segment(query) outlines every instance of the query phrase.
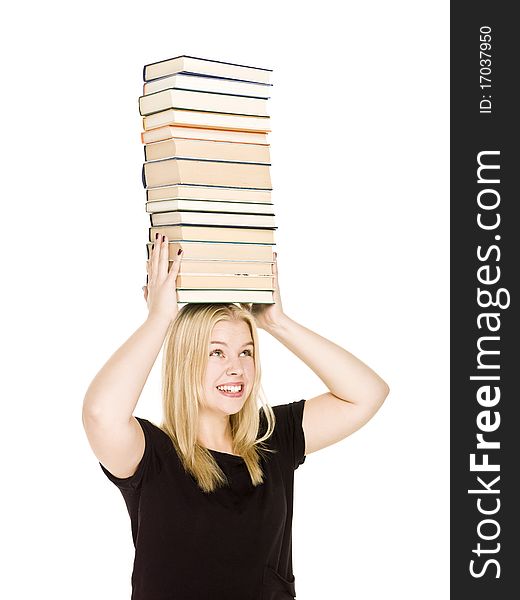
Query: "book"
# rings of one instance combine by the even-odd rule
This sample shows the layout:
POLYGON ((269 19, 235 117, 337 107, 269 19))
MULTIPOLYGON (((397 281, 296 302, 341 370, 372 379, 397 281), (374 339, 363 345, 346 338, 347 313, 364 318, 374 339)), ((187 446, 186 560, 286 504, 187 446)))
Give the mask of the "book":
MULTIPOLYGON (((237 243, 222 243, 203 241, 178 240, 178 241, 169 241, 168 248, 169 251, 168 256, 169 261, 173 261, 176 257, 179 249, 183 250, 181 263, 189 259, 197 260, 236 261, 273 261, 273 245, 267 244, 237 243)), ((152 242, 146 243, 147 259, 151 258, 152 242)), ((153 235, 155 239, 155 232, 153 235)))
POLYGON ((146 144, 144 147, 146 161, 158 160, 173 157, 193 158, 261 163, 270 163, 270 151, 267 145, 233 143, 228 142, 187 139, 172 139, 146 144))
POLYGON ((162 200, 146 203, 145 207, 147 213, 163 213, 177 211, 191 211, 204 212, 253 214, 274 215, 274 204, 262 203, 257 204, 248 202, 223 202, 212 200, 191 200, 182 198, 173 200, 162 200))
POLYGON ((150 129, 141 133, 141 140, 143 144, 146 144, 174 138, 195 139, 228 142, 257 144, 268 145, 266 133, 216 129, 208 129, 201 127, 194 127, 171 125, 162 126, 150 129))
POLYGON ((268 99, 270 96, 272 84, 268 84, 254 83, 242 81, 182 73, 163 77, 147 82, 143 83, 143 95, 146 95, 167 89, 184 89, 202 91, 215 92, 268 99))
POLYGON ((178 274, 176 283, 177 289, 241 289, 264 290, 269 290, 273 291, 274 287, 273 276, 267 276, 234 275, 218 274, 213 275, 199 274, 178 274))
POLYGON ((275 227, 274 216, 270 215, 208 212, 178 211, 164 212, 150 214, 150 222, 152 226, 185 224, 192 225, 215 225, 226 226, 249 227, 275 227))
POLYGON ((166 110, 162 111, 143 117, 143 128, 147 130, 167 125, 182 125, 186 126, 208 128, 266 133, 270 131, 270 117, 266 116, 252 116, 199 111, 171 108, 166 110))
POLYGON ((186 199, 209 200, 219 200, 229 202, 271 203, 271 191, 269 190, 213 186, 194 186, 182 185, 171 185, 152 188, 146 190, 146 197, 147 201, 155 201, 167 199, 186 199))
POLYGON ((268 290, 177 290, 178 303, 251 303, 274 304, 273 292, 268 290))
POLYGON ((274 244, 274 238, 275 228, 244 228, 238 227, 204 226, 186 225, 175 225, 155 226, 149 228, 149 241, 154 242, 156 233, 167 236, 172 241, 183 240, 200 241, 257 243, 258 244, 274 244))
POLYGON ((274 208, 271 200, 270 147, 266 136, 270 131, 270 118, 267 113, 267 101, 271 93, 270 70, 184 55, 145 65, 143 91, 138 101, 143 128, 141 139, 144 145, 145 162, 142 168, 142 178, 146 194, 146 211, 151 217, 146 249, 149 260, 157 234, 168 235, 168 265, 170 270, 179 250, 183 250, 177 281, 177 302, 182 303, 234 302, 272 304, 274 300, 273 250, 276 230, 274 208))
POLYGON ((170 158, 162 160, 144 163, 142 173, 144 187, 149 188, 174 184, 209 185, 266 189, 271 189, 271 184, 269 164, 230 162, 188 159, 182 158, 170 158))
POLYGON ((186 55, 182 55, 169 59, 163 60, 145 65, 143 71, 143 77, 144 81, 149 81, 170 75, 181 73, 199 74, 216 77, 261 83, 270 83, 270 77, 272 70, 264 68, 254 67, 232 63, 195 57, 186 55))
POLYGON ((267 116, 266 106, 267 100, 252 97, 240 96, 211 92, 176 89, 168 89, 139 97, 139 110, 142 117, 172 108, 191 110, 258 116, 267 116))
POLYGON ((248 275, 255 276, 266 275, 273 276, 273 262, 261 261, 239 261, 217 260, 207 260, 187 259, 183 256, 179 266, 179 273, 190 274, 200 273, 207 274, 248 275))

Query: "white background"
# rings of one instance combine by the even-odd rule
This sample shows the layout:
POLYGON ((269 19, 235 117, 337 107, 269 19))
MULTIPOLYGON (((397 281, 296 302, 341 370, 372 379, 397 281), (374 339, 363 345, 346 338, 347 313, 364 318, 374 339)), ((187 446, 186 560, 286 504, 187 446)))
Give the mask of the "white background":
MULTIPOLYGON (((2 539, 8 554, 1 587, 6 598, 129 600, 133 551, 129 519, 122 496, 101 472, 81 426, 81 406, 88 384, 107 359, 147 317, 143 296, 148 222, 140 173, 143 160, 137 99, 142 92, 142 65, 184 53, 274 69, 274 90, 268 107, 272 118, 272 175, 277 216, 280 286, 286 314, 348 349, 376 370, 390 384, 391 394, 375 419, 348 439, 314 454, 296 472, 293 555, 298 600, 339 599, 439 600, 448 597, 448 407, 448 27, 448 2, 380 1, 362 2, 112 2, 92 0, 84 5, 57 1, 16 3, 3 14, 1 31, 3 167, 2 259, 3 263, 2 326, 3 363, 2 388, 2 539)), ((265 332, 261 332, 263 384, 272 405, 308 398, 326 391, 323 384, 304 364, 265 332)), ((134 414, 160 422, 160 356, 134 414)))

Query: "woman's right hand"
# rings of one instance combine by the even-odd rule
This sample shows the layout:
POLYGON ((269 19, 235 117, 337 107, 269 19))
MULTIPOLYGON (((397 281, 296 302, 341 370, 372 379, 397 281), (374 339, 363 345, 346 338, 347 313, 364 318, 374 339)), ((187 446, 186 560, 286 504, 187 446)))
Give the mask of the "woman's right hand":
POLYGON ((147 285, 143 286, 144 294, 144 298, 148 305, 149 315, 159 315, 172 321, 174 320, 178 312, 178 305, 176 285, 177 276, 180 268, 180 263, 182 256, 182 249, 172 263, 170 270, 168 272, 169 256, 169 244, 167 236, 160 236, 156 238, 150 258, 146 263, 147 277, 147 285), (163 241, 160 240, 164 237, 163 241))

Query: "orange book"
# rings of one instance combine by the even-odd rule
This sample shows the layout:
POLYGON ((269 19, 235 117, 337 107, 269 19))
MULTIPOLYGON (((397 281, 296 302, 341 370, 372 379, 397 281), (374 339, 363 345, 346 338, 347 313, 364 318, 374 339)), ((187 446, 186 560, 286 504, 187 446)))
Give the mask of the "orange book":
POLYGON ((147 130, 167 125, 178 125, 214 129, 218 129, 265 133, 270 131, 270 117, 266 116, 252 116, 236 114, 229 114, 213 112, 206 112, 171 108, 143 117, 143 129, 147 130))
POLYGON ((248 132, 218 129, 209 129, 198 127, 191 127, 175 125, 167 125, 150 129, 141 133, 141 140, 143 144, 178 138, 183 139, 191 139, 217 141, 236 143, 245 143, 261 145, 268 145, 266 133, 248 132))

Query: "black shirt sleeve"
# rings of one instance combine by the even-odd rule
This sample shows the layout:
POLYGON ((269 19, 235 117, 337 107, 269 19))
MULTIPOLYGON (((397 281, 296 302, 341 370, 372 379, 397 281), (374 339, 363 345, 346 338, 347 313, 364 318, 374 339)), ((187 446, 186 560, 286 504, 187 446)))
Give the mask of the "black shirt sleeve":
POLYGON ((275 414, 276 420, 275 430, 273 436, 274 437, 280 453, 288 462, 294 470, 305 461, 305 438, 303 428, 303 414, 305 403, 305 398, 299 401, 272 407, 275 414))
POLYGON ((145 448, 143 456, 134 474, 126 478, 121 478, 117 477, 111 473, 99 462, 100 467, 107 477, 111 481, 123 492, 130 493, 139 491, 144 480, 151 476, 152 472, 157 470, 160 461, 159 458, 156 429, 159 429, 147 420, 139 417, 136 417, 144 433, 145 439, 145 448))

